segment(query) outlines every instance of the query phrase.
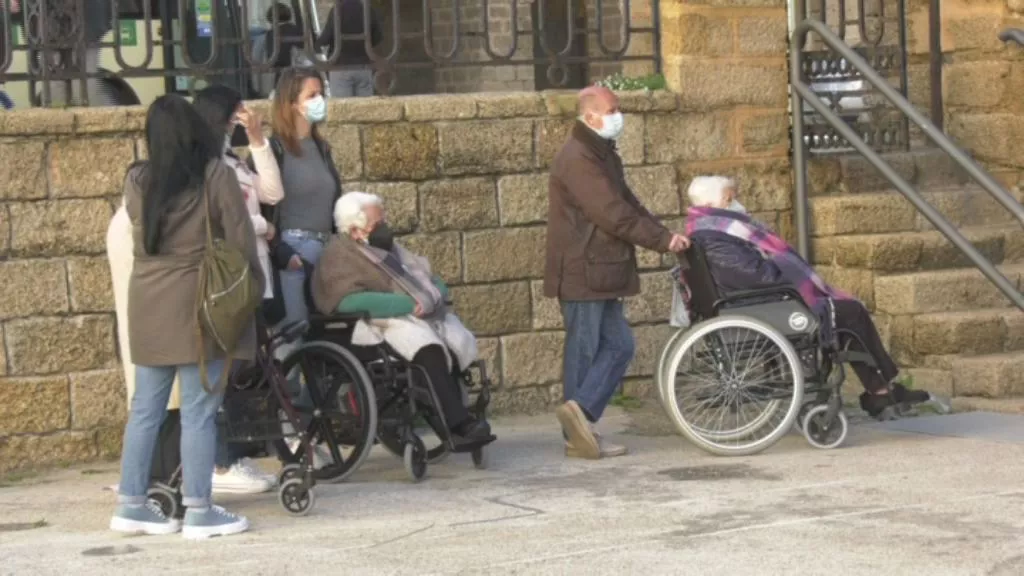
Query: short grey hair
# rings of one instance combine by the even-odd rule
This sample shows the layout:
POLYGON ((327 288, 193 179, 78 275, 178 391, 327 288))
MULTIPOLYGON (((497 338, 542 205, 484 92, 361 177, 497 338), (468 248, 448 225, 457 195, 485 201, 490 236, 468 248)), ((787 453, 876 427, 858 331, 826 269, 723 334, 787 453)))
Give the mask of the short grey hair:
POLYGON ((383 206, 383 201, 378 195, 357 191, 351 191, 343 194, 337 201, 334 207, 334 221, 339 233, 348 233, 352 230, 365 228, 367 224, 365 209, 371 206, 383 206))
POLYGON ((709 206, 721 203, 727 190, 736 190, 736 184, 734 180, 723 176, 698 176, 693 179, 688 187, 687 194, 691 205, 700 207, 703 206, 709 206))

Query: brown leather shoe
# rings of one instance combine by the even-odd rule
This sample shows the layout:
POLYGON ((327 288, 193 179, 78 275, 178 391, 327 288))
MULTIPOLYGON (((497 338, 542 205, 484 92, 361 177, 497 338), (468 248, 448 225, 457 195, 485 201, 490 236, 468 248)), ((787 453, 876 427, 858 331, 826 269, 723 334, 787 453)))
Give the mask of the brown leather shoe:
POLYGON ((576 457, 588 459, 599 459, 601 455, 600 447, 592 432, 590 424, 575 401, 571 400, 556 409, 555 413, 568 439, 568 444, 574 447, 576 457))
MULTIPOLYGON (((607 442, 596 432, 592 432, 598 442, 600 458, 611 458, 625 455, 629 452, 627 447, 607 442)), ((571 442, 566 442, 565 449, 565 456, 572 458, 584 458, 580 451, 575 448, 571 442)))

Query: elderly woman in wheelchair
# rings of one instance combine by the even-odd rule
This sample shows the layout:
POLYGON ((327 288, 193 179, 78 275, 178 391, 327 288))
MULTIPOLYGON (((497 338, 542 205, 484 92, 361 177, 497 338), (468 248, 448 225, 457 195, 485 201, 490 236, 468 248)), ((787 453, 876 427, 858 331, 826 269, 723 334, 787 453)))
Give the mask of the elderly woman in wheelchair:
POLYGON ((675 275, 687 296, 690 317, 704 322, 675 335, 663 353, 659 374, 661 397, 682 432, 701 447, 720 454, 751 454, 774 444, 794 424, 801 427, 810 444, 823 448, 837 447, 845 438, 848 425, 842 410, 841 385, 846 375, 842 364, 850 364, 866 390, 860 396, 860 407, 874 418, 889 420, 911 405, 932 401, 944 412, 949 406, 926 391, 908 389, 896 381, 899 369, 886 350, 865 306, 852 296, 825 283, 785 241, 748 216, 736 196, 736 184, 725 177, 697 177, 688 188, 687 234, 695 243, 675 275))
MULTIPOLYGON (((338 234, 327 244, 310 281, 310 296, 317 310, 324 315, 359 317, 353 324, 346 347, 369 366, 371 377, 382 370, 389 359, 404 363, 409 369, 414 386, 402 390, 411 394, 427 422, 451 452, 473 452, 475 461, 480 458, 480 448, 496 439, 481 409, 470 410, 464 385, 469 367, 480 366, 475 338, 449 309, 448 288, 441 279, 433 274, 426 259, 410 252, 395 240, 386 220, 382 200, 377 195, 349 191, 336 202, 334 214, 338 234)), ((389 449, 396 450, 394 431, 385 430, 377 435, 389 449)), ((381 406, 382 429, 388 407, 381 406)), ((414 451, 423 452, 423 446, 416 446, 414 451)), ((378 403, 384 402, 378 391, 378 403)))

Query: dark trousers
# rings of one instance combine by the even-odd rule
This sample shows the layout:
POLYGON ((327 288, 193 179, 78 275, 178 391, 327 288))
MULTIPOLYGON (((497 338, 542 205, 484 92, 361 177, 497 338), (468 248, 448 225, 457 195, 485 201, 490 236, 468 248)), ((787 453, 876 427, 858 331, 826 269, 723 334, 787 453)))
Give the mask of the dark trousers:
POLYGON ((428 345, 420 350, 413 358, 413 363, 423 368, 429 378, 446 421, 450 430, 455 430, 469 418, 469 413, 463 401, 463 397, 459 382, 448 367, 447 353, 440 345, 428 345))
POLYGON ((852 367, 866 390, 872 392, 885 388, 899 374, 899 369, 886 350, 868 311, 863 304, 855 300, 834 301, 835 307, 837 328, 847 330, 857 335, 860 340, 849 337, 841 338, 840 344, 845 347, 849 340, 849 349, 870 354, 878 365, 877 370, 862 363, 852 363, 852 367))
POLYGON ((635 345, 631 329, 625 317, 622 300, 601 300, 597 301, 561 301, 561 310, 566 331, 564 347, 563 372, 564 401, 575 400, 593 423, 599 420, 622 380, 634 355, 635 345))
MULTIPOLYGON (((470 417, 468 409, 464 404, 460 381, 448 367, 446 352, 440 345, 427 345, 417 353, 412 360, 413 364, 423 368, 429 378, 441 410, 450 430, 457 428, 470 417)), ((364 364, 380 358, 379 348, 348 345, 347 347, 364 364)), ((422 390, 426 390, 426 384, 421 380, 422 373, 415 371, 414 384, 422 390)))

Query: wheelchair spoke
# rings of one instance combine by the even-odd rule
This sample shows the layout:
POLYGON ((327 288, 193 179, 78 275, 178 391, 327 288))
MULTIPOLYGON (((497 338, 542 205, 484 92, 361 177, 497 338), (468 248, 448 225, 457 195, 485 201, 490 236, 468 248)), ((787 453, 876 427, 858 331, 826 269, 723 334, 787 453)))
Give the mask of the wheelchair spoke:
POLYGON ((740 449, 776 432, 777 424, 789 416, 795 387, 791 363, 780 346, 779 337, 773 338, 761 328, 744 325, 744 320, 721 318, 717 322, 721 327, 696 340, 691 340, 675 366, 673 399, 687 430, 709 442, 723 447, 740 449))

